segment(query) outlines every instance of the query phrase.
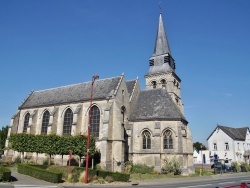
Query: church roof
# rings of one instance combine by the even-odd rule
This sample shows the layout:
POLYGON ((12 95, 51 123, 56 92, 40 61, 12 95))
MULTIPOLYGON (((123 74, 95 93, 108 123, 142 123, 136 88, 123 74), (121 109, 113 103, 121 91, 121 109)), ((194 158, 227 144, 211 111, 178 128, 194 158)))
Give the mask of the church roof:
POLYGON ((132 80, 130 81, 126 81, 127 91, 128 89, 129 97, 130 97, 133 91, 134 85, 135 87, 136 80, 132 80))
POLYGON ((171 98, 166 89, 159 88, 161 89, 155 89, 143 91, 140 91, 140 92, 136 100, 130 116, 130 120, 132 121, 151 120, 167 120, 171 121, 171 120, 175 121, 179 120, 182 121, 182 120, 186 121, 185 117, 182 114, 178 108, 174 103, 171 98))
POLYGON ((234 140, 240 140, 238 141, 243 140, 241 141, 245 140, 246 136, 247 130, 249 130, 249 127, 235 128, 219 125, 217 125, 217 127, 215 129, 210 135, 207 139, 208 140, 211 136, 217 129, 221 129, 224 132, 230 137, 234 140))
MULTIPOLYGON (((19 108, 19 109, 39 107, 44 106, 48 106, 62 104, 63 104, 86 101, 90 100, 91 82, 83 82, 85 83, 74 84, 45 90, 37 91, 32 92, 24 102, 19 108)), ((118 85, 121 79, 121 76, 117 77, 97 80, 96 80, 94 84, 93 97, 94 100, 99 99, 103 99, 112 96, 117 88, 118 85)))

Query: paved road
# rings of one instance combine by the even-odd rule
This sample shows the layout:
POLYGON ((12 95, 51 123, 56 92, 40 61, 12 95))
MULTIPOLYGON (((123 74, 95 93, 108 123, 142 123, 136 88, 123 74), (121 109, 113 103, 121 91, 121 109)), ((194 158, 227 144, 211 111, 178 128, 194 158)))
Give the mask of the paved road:
POLYGON ((244 173, 226 174, 210 176, 193 177, 179 178, 158 179, 152 180, 145 180, 139 181, 139 185, 134 186, 129 183, 124 183, 115 185, 109 184, 100 185, 92 184, 78 184, 73 185, 73 184, 69 185, 61 184, 54 184, 41 180, 36 179, 29 176, 24 175, 20 174, 14 169, 12 169, 12 178, 10 183, 0 183, 0 187, 7 188, 68 188, 73 187, 71 188, 84 187, 122 187, 126 188, 127 187, 149 187, 151 188, 156 187, 161 188, 159 187, 165 188, 166 186, 170 188, 175 188, 177 187, 182 188, 187 187, 191 188, 208 187, 222 187, 230 185, 238 184, 242 181, 249 181, 246 183, 250 183, 250 173, 244 173))

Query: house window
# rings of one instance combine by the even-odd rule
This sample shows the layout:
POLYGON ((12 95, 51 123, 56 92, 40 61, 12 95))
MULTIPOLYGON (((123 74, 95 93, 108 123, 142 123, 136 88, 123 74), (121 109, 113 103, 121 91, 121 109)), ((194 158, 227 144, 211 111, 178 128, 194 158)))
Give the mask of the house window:
POLYGON ((145 132, 144 130, 142 134, 143 144, 143 149, 151 149, 151 136, 149 131, 145 130, 145 132))
POLYGON ((225 143, 225 150, 229 150, 229 144, 227 143, 225 143))
POLYGON ((26 133, 27 131, 27 130, 29 123, 30 113, 27 113, 25 116, 24 122, 23 133, 26 133))
POLYGON ((45 111, 43 115, 42 124, 41 134, 42 133, 47 134, 47 130, 49 123, 50 114, 49 111, 45 111))
POLYGON ((173 149, 173 143, 172 132, 169 130, 168 130, 164 132, 163 137, 163 143, 164 149, 173 149))
POLYGON ((63 131, 63 135, 71 135, 71 131, 73 120, 73 114, 72 110, 68 108, 65 113, 64 118, 63 131))
POLYGON ((240 145, 241 144, 237 143, 238 147, 238 150, 240 150, 240 145))
POLYGON ((99 133, 100 121, 100 111, 98 107, 96 106, 94 106, 90 109, 92 110, 91 115, 90 130, 90 134, 97 138, 99 137, 99 133))
POLYGON ((213 145, 214 150, 217 150, 217 144, 215 142, 213 145))

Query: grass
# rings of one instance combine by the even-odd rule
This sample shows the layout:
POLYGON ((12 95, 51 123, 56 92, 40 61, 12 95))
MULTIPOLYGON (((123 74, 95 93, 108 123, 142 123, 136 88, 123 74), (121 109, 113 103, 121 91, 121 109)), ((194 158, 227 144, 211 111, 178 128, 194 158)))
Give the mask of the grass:
MULTIPOLYGON (((195 177, 200 176, 200 169, 195 169, 195 173, 193 174, 188 175, 190 176, 185 176, 169 174, 139 174, 141 173, 136 174, 134 173, 130 175, 130 178, 136 180, 141 180, 154 179, 158 179, 175 178, 180 178, 191 177, 195 177)), ((205 176, 209 176, 214 174, 214 173, 213 169, 209 170, 203 170, 202 175, 205 176)))

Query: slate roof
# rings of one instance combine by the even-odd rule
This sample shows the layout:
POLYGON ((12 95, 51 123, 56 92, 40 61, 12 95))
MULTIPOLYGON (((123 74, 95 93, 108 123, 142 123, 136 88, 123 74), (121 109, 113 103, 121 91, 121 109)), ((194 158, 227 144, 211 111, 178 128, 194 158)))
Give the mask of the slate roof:
POLYGON ((171 54, 169 44, 167 39, 167 35, 166 35, 163 22, 162 15, 160 14, 159 18, 159 22, 157 34, 155 44, 154 52, 153 56, 161 55, 164 54, 168 53, 171 54))
POLYGON ((128 89, 129 97, 130 97, 133 91, 134 85, 135 87, 136 80, 132 80, 130 81, 126 81, 127 91, 128 89))
POLYGON ((175 120, 181 121, 183 120, 187 122, 187 121, 176 105, 172 100, 166 89, 165 89, 159 88, 161 89, 153 89, 151 90, 141 91, 138 95, 132 110, 129 121, 153 120, 160 120, 177 121, 175 120))
POLYGON ((247 130, 249 130, 249 127, 235 128, 219 125, 217 125, 217 127, 215 129, 207 139, 208 140, 211 136, 217 129, 218 128, 222 130, 224 132, 230 137, 234 140, 244 141, 246 137, 247 130))
MULTIPOLYGON (((54 88, 45 90, 37 91, 32 92, 24 102, 18 109, 32 108, 44 106, 49 106, 54 105, 71 103, 84 101, 88 101, 90 98, 91 86, 91 82, 86 82, 82 83, 71 85, 54 88)), ((118 85, 121 79, 121 76, 117 77, 98 80, 95 81, 94 86, 93 95, 93 99, 103 99, 112 96, 112 95, 117 88, 118 85)))

